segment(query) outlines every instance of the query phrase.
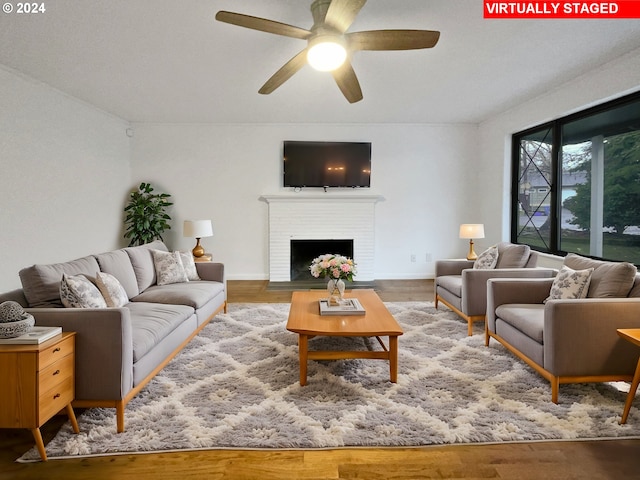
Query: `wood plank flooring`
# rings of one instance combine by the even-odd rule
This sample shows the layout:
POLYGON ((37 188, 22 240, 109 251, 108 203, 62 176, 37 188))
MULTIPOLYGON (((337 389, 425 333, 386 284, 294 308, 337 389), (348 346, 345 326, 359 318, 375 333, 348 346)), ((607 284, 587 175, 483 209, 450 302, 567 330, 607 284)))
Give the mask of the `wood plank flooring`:
MULTIPOLYGON (((393 479, 397 480, 443 478, 472 479, 595 479, 640 479, 640 440, 613 440, 574 442, 539 442, 512 444, 443 446, 416 448, 251 451, 229 450, 109 456, 86 459, 52 460, 45 463, 18 464, 13 461, 33 445, 33 438, 28 430, 2 429, 0 433, 0 479, 64 478, 68 480, 81 479, 183 479, 187 478, 278 480, 299 479, 315 480, 326 479, 393 479)), ((375 289, 384 301, 433 301, 433 282, 429 280, 401 280, 397 281, 376 281, 375 289)), ((266 281, 228 281, 228 300, 233 303, 254 302, 290 302, 291 291, 268 291, 266 281)), ((46 444, 67 418, 61 416, 50 420, 42 429, 46 444)), ((460 328, 466 330, 466 324, 461 319, 460 328)))

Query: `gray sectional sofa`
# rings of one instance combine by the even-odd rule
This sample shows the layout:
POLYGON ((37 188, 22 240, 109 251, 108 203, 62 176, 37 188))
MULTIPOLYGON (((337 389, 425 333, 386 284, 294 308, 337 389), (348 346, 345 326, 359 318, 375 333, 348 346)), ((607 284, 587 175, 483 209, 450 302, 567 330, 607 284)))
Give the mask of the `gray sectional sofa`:
POLYGON ((495 339, 551 383, 552 402, 558 403, 559 384, 594 382, 631 381, 638 359, 638 348, 623 339, 615 331, 620 328, 640 328, 640 276, 631 263, 600 261, 569 253, 564 260, 564 265, 575 271, 593 270, 588 284, 585 298, 550 298, 554 284, 570 286, 571 281, 562 280, 562 269, 556 279, 489 279, 487 287, 486 343, 488 347, 491 338, 495 339))
POLYGON ((153 251, 167 252, 167 247, 160 240, 148 244, 89 256, 64 263, 32 266, 19 271, 23 288, 0 295, 0 302, 10 300, 19 301, 35 318, 37 326, 62 326, 63 331, 76 331, 76 375, 74 407, 86 408, 97 407, 116 408, 117 432, 124 432, 124 416, 126 404, 218 313, 226 309, 226 287, 223 264, 211 262, 195 262, 198 280, 158 285, 153 251), (95 277, 100 271, 116 277, 126 294, 125 305, 118 308, 64 308, 60 293, 60 286, 63 275, 95 277))

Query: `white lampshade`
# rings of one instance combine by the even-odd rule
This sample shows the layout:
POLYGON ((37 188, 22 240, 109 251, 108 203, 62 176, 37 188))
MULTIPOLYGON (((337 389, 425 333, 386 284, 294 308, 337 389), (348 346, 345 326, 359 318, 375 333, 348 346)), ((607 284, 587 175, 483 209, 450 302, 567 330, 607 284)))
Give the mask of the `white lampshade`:
POLYGON ((194 221, 188 220, 184 220, 183 234, 185 237, 200 238, 208 237, 213 236, 213 232, 211 220, 198 220, 194 221))
POLYGON ((307 62, 315 69, 321 71, 332 71, 340 67, 346 59, 347 53, 343 40, 335 36, 322 36, 315 39, 310 43, 307 55, 307 62))
POLYGON ((484 224, 461 224, 460 226, 459 237, 466 239, 480 239, 485 237, 484 230, 484 224))

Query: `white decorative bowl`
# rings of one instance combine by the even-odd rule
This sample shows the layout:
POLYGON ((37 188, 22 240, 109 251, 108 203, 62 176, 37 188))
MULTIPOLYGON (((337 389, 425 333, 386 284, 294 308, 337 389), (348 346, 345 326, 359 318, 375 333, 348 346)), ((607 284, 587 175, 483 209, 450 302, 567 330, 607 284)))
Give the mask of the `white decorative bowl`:
POLYGON ((0 323, 0 338, 14 338, 29 332, 35 324, 35 318, 30 314, 25 313, 23 319, 18 321, 4 323, 0 323))

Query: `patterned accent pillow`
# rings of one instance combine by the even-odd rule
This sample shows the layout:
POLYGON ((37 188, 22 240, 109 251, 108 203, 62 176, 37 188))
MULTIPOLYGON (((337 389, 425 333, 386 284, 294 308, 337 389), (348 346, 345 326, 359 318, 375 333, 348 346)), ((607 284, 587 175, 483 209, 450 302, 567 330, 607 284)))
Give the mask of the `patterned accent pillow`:
POLYGON ((120 308, 128 303, 128 297, 124 288, 115 276, 102 272, 98 272, 96 276, 96 283, 105 300, 108 307, 120 308))
POLYGON ((497 263, 498 259, 498 246, 492 246, 480 254, 474 263, 473 269, 494 269, 497 263))
POLYGON ((83 275, 70 276, 64 273, 60 285, 60 296, 63 305, 68 308, 106 308, 107 306, 104 298, 97 287, 86 277, 83 275))
POLYGON ((201 280, 197 272, 197 267, 196 269, 195 261, 191 252, 179 252, 185 272, 189 281, 197 281, 201 280))
POLYGON ((152 250, 157 279, 157 285, 165 285, 169 284, 187 282, 188 280, 179 252, 168 252, 157 250, 152 250))
POLYGON ((562 266, 561 270, 554 279, 549 295, 544 301, 545 304, 548 300, 559 299, 577 299, 586 298, 588 292, 589 286, 594 268, 590 268, 583 270, 574 270, 566 266, 562 266))

